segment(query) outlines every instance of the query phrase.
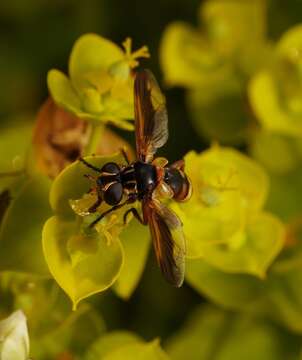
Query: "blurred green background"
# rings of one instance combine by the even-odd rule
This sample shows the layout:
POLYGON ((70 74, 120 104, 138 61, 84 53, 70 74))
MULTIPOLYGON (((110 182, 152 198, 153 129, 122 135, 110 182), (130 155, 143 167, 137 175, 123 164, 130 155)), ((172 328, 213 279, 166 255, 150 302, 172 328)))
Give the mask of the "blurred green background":
MULTIPOLYGON (((1 90, 0 103, 1 120, 20 113, 28 112, 34 113, 48 94, 46 79, 47 72, 54 67, 66 72, 68 58, 72 47, 76 39, 81 35, 88 32, 94 32, 106 37, 119 44, 129 35, 133 40, 134 49, 147 44, 151 54, 151 59, 144 61, 142 65, 151 69, 160 82, 161 77, 158 54, 161 36, 166 25, 173 20, 177 19, 196 22, 196 12, 200 1, 188 1, 184 5, 183 1, 160 1, 156 3, 133 1, 103 1, 89 0, 84 2, 80 1, 14 1, 2 1, 0 6, 1 46, 1 59, 0 74, 2 82, 6 84, 1 90)), ((165 149, 165 154, 169 155, 172 160, 177 158, 192 148, 194 142, 194 148, 201 149, 199 142, 188 121, 183 127, 184 120, 188 117, 185 109, 182 91, 176 90, 167 91, 171 134, 169 143, 165 149)), ((133 144, 133 135, 126 134, 133 144)))
MULTIPOLYGON (((170 22, 178 20, 185 21, 193 25, 197 23, 197 12, 201 2, 197 0, 189 0, 185 2, 180 0, 171 0, 148 2, 143 2, 131 0, 126 2, 114 0, 110 1, 103 1, 91 0, 86 1, 56 0, 52 1, 40 0, 23 1, 19 0, 2 1, 0 5, 0 38, 1 42, 0 75, 2 82, 0 101, 0 114, 2 121, 10 117, 24 112, 35 113, 41 103, 47 96, 46 75, 49 69, 56 67, 66 72, 68 57, 73 44, 80 35, 89 32, 94 32, 108 38, 117 43, 121 43, 127 36, 132 37, 135 48, 147 43, 151 53, 151 59, 144 61, 142 65, 151 68, 160 82, 162 78, 159 63, 159 47, 163 31, 170 22)), ((187 120, 190 116, 187 111, 184 102, 183 91, 178 89, 169 89, 167 93, 171 132, 171 137, 164 151, 173 160, 182 155, 192 148, 200 150, 203 146, 187 120)), ((270 0, 268 8, 268 34, 271 39, 278 39, 285 30, 301 21, 301 11, 302 2, 298 0, 292 0, 286 3, 281 0, 270 0)))
MULTIPOLYGON (((66 73, 69 54, 76 39, 83 34, 90 32, 97 33, 119 44, 128 36, 132 37, 134 49, 147 44, 152 58, 141 60, 141 66, 149 68, 153 71, 167 97, 170 137, 168 143, 159 153, 173 161, 183 156, 192 149, 199 151, 206 149, 211 141, 217 139, 198 135, 191 120, 194 116, 187 105, 186 91, 180 87, 169 87, 165 82, 159 59, 160 45, 164 30, 173 21, 184 21, 194 26, 198 24, 198 12, 201 2, 197 0, 159 0, 147 1, 89 0, 83 1, 61 0, 2 0, 0 6, 0 129, 6 127, 12 119, 20 117, 33 118, 48 95, 46 80, 47 72, 52 68, 60 69, 66 73)), ((150 253, 143 276, 136 290, 128 301, 122 301, 111 290, 86 300, 91 303, 104 319, 108 330, 123 329, 134 331, 147 340, 160 337, 164 343, 174 333, 183 327, 185 320, 200 304, 205 304, 207 300, 186 284, 180 289, 174 289, 166 284, 157 268, 153 254, 150 253)), ((302 0, 269 0, 267 10, 267 37, 276 42, 286 30, 302 21, 302 0)), ((298 358, 300 336, 289 332, 278 324, 276 329, 270 330, 271 323, 266 321, 265 326, 270 329, 264 331, 264 337, 274 331, 285 341, 285 347, 292 347, 293 359, 298 358)), ((219 310, 216 315, 213 309, 209 308, 208 315, 201 317, 206 323, 206 316, 217 315, 218 332, 222 337, 229 327, 235 327, 239 334, 241 329, 237 325, 236 315, 219 310)), ((2 314, 14 310, 11 291, 5 289, 1 295, 2 314)), ((283 209, 276 210, 281 203, 272 199, 269 207, 284 220, 288 219, 287 212, 283 217, 283 209)), ((114 129, 124 138, 134 145, 134 133, 114 129)), ((246 141, 236 142, 232 145, 244 152, 248 152, 248 145, 246 141)), ((217 105, 216 112, 223 117, 228 110, 217 105)), ((247 333, 261 323, 246 325, 247 333)), ((239 359, 236 354, 232 357, 222 357, 221 359, 239 359)), ((263 344, 264 349, 270 348, 271 344, 263 344)), ((205 359, 217 359, 210 355, 205 359)), ((283 190, 277 183, 275 188, 283 190)), ((300 203, 296 213, 300 213, 300 203)), ((277 351, 280 356, 283 350, 277 351)), ((202 338, 195 341, 203 342, 202 338)), ((3 152, 0 157, 6 157, 3 152)), ((302 304, 297 304, 300 309, 302 304)))
MULTIPOLYGON (((0 74, 2 82, 0 101, 0 113, 2 121, 11 116, 25 112, 35 113, 42 102, 48 95, 46 76, 49 69, 56 67, 66 72, 68 56, 75 41, 80 35, 89 32, 94 32, 106 37, 119 44, 129 35, 132 39, 135 48, 147 43, 152 57, 141 64, 153 70, 159 82, 162 78, 159 63, 159 48, 162 34, 167 25, 173 21, 182 20, 193 25, 197 24, 197 12, 201 2, 197 0, 189 0, 185 2, 180 0, 172 0, 148 2, 131 1, 105 1, 89 0, 84 2, 63 0, 52 1, 34 0, 25 1, 17 0, 2 1, 0 5, 0 37, 1 43, 0 74)), ((201 149, 200 140, 192 129, 189 121, 184 120, 190 117, 184 104, 184 98, 182 90, 176 89, 169 89, 167 93, 171 132, 171 136, 165 150, 172 160, 177 158, 191 149, 201 149), (182 126, 185 121, 186 126, 182 126)), ((287 2, 280 0, 270 0, 268 8, 268 34, 271 39, 278 39, 285 30, 301 21, 301 11, 302 2, 298 0, 287 2)))

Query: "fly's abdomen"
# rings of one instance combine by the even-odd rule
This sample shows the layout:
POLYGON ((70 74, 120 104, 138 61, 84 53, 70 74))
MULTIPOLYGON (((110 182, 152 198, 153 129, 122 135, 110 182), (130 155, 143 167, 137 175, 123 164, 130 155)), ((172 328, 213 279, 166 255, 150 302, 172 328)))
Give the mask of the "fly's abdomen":
POLYGON ((179 169, 170 167, 166 167, 168 168, 165 168, 165 172, 164 181, 169 185, 172 190, 174 194, 173 198, 177 201, 185 201, 189 199, 190 198, 192 189, 191 184, 188 178, 185 174, 184 172, 179 169))

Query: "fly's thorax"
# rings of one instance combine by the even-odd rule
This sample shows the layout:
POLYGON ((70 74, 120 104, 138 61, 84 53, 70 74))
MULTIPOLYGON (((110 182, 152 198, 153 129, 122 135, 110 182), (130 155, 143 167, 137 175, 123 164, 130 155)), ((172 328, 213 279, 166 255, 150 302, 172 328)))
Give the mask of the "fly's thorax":
POLYGON ((121 176, 121 182, 124 188, 132 192, 136 190, 136 183, 137 185, 135 174, 134 165, 132 164, 122 169, 120 174, 121 176))
POLYGON ((121 169, 118 164, 117 164, 113 162, 108 162, 101 168, 101 172, 99 177, 97 179, 97 185, 101 188, 106 190, 106 187, 110 184, 116 182, 120 182, 120 173, 121 169))
POLYGON ((139 161, 138 161, 134 163, 134 167, 135 177, 137 185, 137 190, 139 194, 145 194, 154 190, 158 182, 157 175, 156 167, 154 165, 147 163, 139 161))
POLYGON ((174 196, 172 197, 177 201, 185 201, 189 199, 191 195, 192 189, 191 184, 188 178, 185 173, 181 170, 173 167, 166 167, 165 169, 164 178, 164 182, 170 187, 173 192, 174 196))

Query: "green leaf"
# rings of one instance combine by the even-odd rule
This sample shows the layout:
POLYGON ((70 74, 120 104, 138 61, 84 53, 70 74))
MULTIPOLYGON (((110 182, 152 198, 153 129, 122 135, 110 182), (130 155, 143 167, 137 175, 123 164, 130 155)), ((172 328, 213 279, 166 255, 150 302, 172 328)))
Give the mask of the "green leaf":
POLYGON ((241 359, 245 359, 249 360, 256 359, 262 360, 295 359, 299 351, 299 338, 279 329, 273 325, 260 319, 254 319, 245 315, 239 315, 232 313, 224 312, 211 306, 203 306, 196 310, 189 319, 185 327, 174 336, 168 343, 168 353, 173 360, 188 358, 193 360, 202 359, 224 360, 241 359))
POLYGON ((57 104, 70 111, 76 114, 81 112, 81 101, 78 95, 70 81, 66 75, 61 72, 57 70, 53 69, 48 72, 47 81, 49 90, 52 97, 57 104))
POLYGON ((269 43, 266 38, 267 18, 267 5, 265 0, 246 1, 234 0, 229 1, 219 0, 211 0, 201 4, 199 13, 200 17, 200 22, 207 35, 208 41, 219 55, 222 61, 226 61, 232 64, 234 75, 245 81, 250 76, 256 71, 267 63, 271 61, 271 48, 269 43))
POLYGON ((126 345, 114 350, 104 357, 104 360, 129 360, 134 358, 138 360, 168 360, 169 358, 165 352, 161 348, 157 339, 148 343, 142 343, 132 344, 126 345))
MULTIPOLYGON (((98 74, 102 76, 107 71, 111 65, 124 59, 124 53, 121 48, 109 40, 96 34, 85 34, 76 41, 71 52, 69 63, 69 72, 72 82, 78 91, 82 91, 83 86, 92 86, 91 81, 100 86, 105 90, 104 84, 98 83, 98 74)), ((110 87, 110 80, 107 76, 106 79, 108 84, 110 87)))
POLYGON ((233 310, 246 312, 254 315, 272 319, 291 330, 298 333, 302 333, 302 294, 300 285, 301 279, 301 261, 296 266, 284 271, 277 270, 278 261, 273 267, 267 278, 263 280, 258 279, 253 276, 241 274, 230 274, 223 272, 208 264, 204 260, 198 259, 187 261, 186 274, 186 279, 191 286, 204 296, 208 297, 212 301, 219 305, 227 308, 233 310))
POLYGON ((180 22, 175 22, 169 25, 163 33, 160 54, 160 58, 166 81, 170 85, 179 85, 191 88, 203 89, 204 92, 221 89, 229 88, 230 84, 237 86, 248 76, 265 63, 270 53, 269 48, 265 39, 266 25, 265 2, 261 0, 249 2, 215 0, 201 3, 200 11, 201 25, 199 30, 196 30, 186 23, 180 22))
POLYGON ((254 310, 256 314, 268 314, 273 319, 292 331, 296 333, 302 333, 302 306, 301 308, 302 300, 302 294, 300 284, 302 279, 301 272, 301 266, 283 273, 281 272, 274 271, 270 278, 266 287, 266 299, 265 303, 261 303, 256 306, 254 310))
POLYGON ((78 308, 76 312, 66 312, 66 303, 61 301, 52 304, 47 308, 48 312, 43 313, 43 318, 35 321, 34 324, 38 325, 36 329, 31 329, 31 354, 32 358, 37 359, 51 358, 55 359, 67 349, 79 355, 83 353, 94 340, 96 336, 100 336, 100 333, 105 332, 105 325, 100 313, 95 310, 88 304, 83 304, 78 308), (54 312, 53 316, 48 313, 54 312))
POLYGON ((271 176, 271 190, 268 198, 267 205, 267 209, 273 212, 279 216, 285 221, 291 221, 296 218, 302 209, 301 185, 302 177, 301 163, 300 161, 298 167, 287 173, 278 175, 275 174, 271 176))
POLYGON ((26 163, 26 159, 30 143, 32 128, 32 119, 28 117, 20 117, 9 119, 7 123, 1 126, 0 145, 0 153, 4 155, 0 159, 0 176, 2 181, 1 173, 11 171, 17 171, 25 167, 26 163))
POLYGON ((299 25, 294 27, 285 33, 275 48, 275 60, 273 64, 255 75, 249 86, 249 96, 251 104, 255 113, 263 127, 275 132, 281 133, 292 136, 301 137, 302 133, 302 127, 300 121, 302 110, 302 102, 301 97, 302 93, 301 66, 302 62, 299 55, 302 42, 302 26, 299 25))
POLYGON ((218 150, 219 155, 216 160, 215 148, 202 154, 197 154, 193 152, 188 153, 185 157, 186 167, 186 171, 192 183, 193 191, 193 195, 189 202, 182 204, 173 203, 172 207, 178 214, 182 220, 187 241, 187 253, 188 257, 199 257, 203 255, 203 245, 225 242, 242 226, 242 218, 240 204, 241 197, 238 188, 238 182, 237 173, 235 176, 232 169, 222 158, 223 150, 218 150), (237 206, 233 206, 236 202, 237 206))
POLYGON ((234 55, 238 58, 250 55, 249 62, 253 64, 257 58, 257 50, 265 40, 266 30, 266 4, 264 0, 259 0, 243 2, 239 0, 223 1, 225 0, 212 0, 201 4, 200 10, 200 22, 205 25, 207 34, 211 43, 220 54, 224 56, 230 56, 234 55))
POLYGON ((228 274, 212 266, 201 259, 194 260, 188 260, 186 264, 186 279, 191 286, 203 295, 205 295, 212 301, 221 306, 231 309, 241 310, 251 308, 258 300, 261 301, 262 291, 265 284, 264 282, 250 275, 242 274, 228 274))
POLYGON ((252 107, 263 127, 269 130, 293 136, 302 136, 302 128, 299 121, 292 116, 281 107, 279 102, 280 102, 274 80, 271 74, 267 71, 262 71, 255 76, 252 80, 249 87, 249 96, 252 107))
POLYGON ((270 132, 266 130, 262 130, 257 132, 251 141, 250 148, 250 152, 254 158, 262 164, 267 169, 274 174, 285 174, 294 169, 298 166, 301 156, 298 150, 298 145, 293 138, 280 134, 270 132))
POLYGON ((232 72, 232 67, 221 59, 214 49, 210 47, 205 37, 193 28, 185 23, 180 22, 176 22, 169 25, 165 30, 162 37, 160 52, 160 59, 162 68, 164 72, 166 82, 170 85, 179 85, 187 87, 200 87, 205 88, 223 84, 233 77, 232 72))
POLYGON ((224 88, 208 88, 206 92, 204 89, 192 90, 188 93, 188 104, 191 110, 193 125, 196 131, 202 138, 206 138, 209 142, 218 141, 223 144, 235 144, 243 142, 246 138, 248 134, 248 129, 250 118, 246 110, 244 103, 244 96, 241 91, 231 84, 227 85, 224 81, 224 88))
MULTIPOLYGON (((116 93, 109 93, 103 96, 95 87, 90 84, 90 87, 82 87, 80 92, 76 91, 72 83, 65 74, 57 70, 50 70, 48 74, 48 87, 52 97, 57 104, 78 117, 86 120, 108 122, 127 130, 133 130, 133 124, 129 123, 126 119, 133 119, 134 115, 133 106, 133 93, 128 91, 133 88, 133 82, 131 78, 128 83, 122 84, 116 83, 115 87, 119 87, 119 96, 115 97, 116 93)), ((112 90, 111 88, 114 86, 114 82, 110 79, 110 85, 107 91, 112 90)), ((98 74, 89 75, 93 78, 91 79, 98 79, 98 74)))
POLYGON ((134 218, 127 227, 121 232, 120 238, 124 249, 125 257, 124 264, 119 277, 113 287, 116 293, 121 297, 125 299, 129 298, 135 289, 140 279, 145 266, 150 246, 150 235, 148 227, 142 225, 134 218))
MULTIPOLYGON (((128 121, 120 120, 120 119, 115 117, 111 117, 110 119, 109 117, 109 123, 110 123, 116 126, 121 129, 129 131, 133 131, 134 129, 134 125, 128 121)), ((132 114, 131 117, 133 117, 132 114)), ((133 111, 132 109, 131 112, 133 111)))
POLYGON ((235 150, 216 146, 201 154, 190 152, 185 156, 186 172, 191 180, 193 189, 193 195, 189 202, 181 204, 173 203, 172 207, 178 214, 184 223, 184 230, 187 240, 187 257, 201 257, 205 246, 208 247, 214 244, 232 242, 232 237, 244 228, 248 218, 259 211, 263 205, 267 195, 268 187, 268 179, 266 174, 258 164, 235 150))
MULTIPOLYGON (((129 296, 134 289, 143 269, 148 248, 148 241, 141 241, 134 250, 132 242, 132 229, 130 226, 130 239, 125 244, 126 252, 129 263, 125 264, 125 269, 121 272, 124 259, 124 252, 118 236, 124 228, 123 221, 123 214, 131 205, 115 212, 109 217, 105 218, 95 226, 95 230, 86 226, 102 212, 109 209, 109 205, 102 203, 95 214, 88 214, 87 210, 96 200, 94 193, 87 193, 90 187, 96 184, 83 175, 89 175, 96 178, 99 174, 78 160, 63 170, 55 180, 51 189, 50 196, 51 206, 58 216, 48 220, 44 228, 43 239, 44 253, 51 273, 59 284, 71 298, 75 306, 81 299, 99 291, 103 291, 112 285, 121 274, 121 279, 117 287, 117 291, 120 295, 125 297, 129 296), (81 274, 75 273, 75 267, 79 263, 85 273, 85 279, 77 279, 81 274), (137 252, 139 248, 140 256, 133 261, 133 251, 137 252), (59 240, 64 237, 64 228, 69 229, 64 242, 59 240), (77 250, 71 252, 70 245, 75 243, 77 250), (97 269, 91 266, 91 262, 100 263, 97 269), (52 247, 47 248, 47 244, 52 247), (86 249, 86 245, 91 249, 86 249)), ((120 154, 111 156, 93 156, 84 158, 89 163, 100 168, 106 163, 111 161, 119 164, 123 162, 122 158, 120 154)), ((129 235, 126 230, 125 234, 126 240, 129 235)), ((146 234, 144 227, 141 234, 146 234)))
POLYGON ((254 212, 262 208, 266 200, 269 186, 268 177, 263 168, 254 161, 238 151, 230 148, 215 146, 203 153, 200 158, 203 169, 195 170, 196 175, 193 172, 193 176, 199 175, 198 172, 202 175, 206 183, 211 183, 222 190, 229 191, 238 191, 244 200, 246 208, 250 211, 254 212))
POLYGON ((51 70, 48 75, 48 85, 52 96, 56 103, 68 110, 78 117, 88 121, 109 123, 126 130, 133 130, 134 126, 128 120, 134 119, 133 94, 133 78, 131 70, 139 64, 138 58, 149 57, 149 53, 147 47, 145 46, 133 52, 131 48, 131 39, 127 38, 123 44, 124 50, 110 41, 96 34, 86 34, 79 38, 76 42, 72 50, 69 63, 69 70, 70 80, 63 74, 56 70, 51 70))
POLYGON ((204 247, 203 252, 205 261, 218 268, 226 272, 243 273, 248 273, 264 278, 268 268, 279 253, 283 247, 285 239, 285 230, 283 225, 278 218, 268 213, 259 213, 255 218, 251 219, 243 231, 239 231, 229 240, 228 244, 220 244, 204 247))
POLYGON ((51 210, 48 203, 48 197, 50 186, 50 180, 44 176, 40 175, 32 178, 24 178, 22 182, 18 184, 18 192, 12 200, 4 216, 0 230, 0 242, 1 246, 0 259, 0 270, 7 270, 18 271, 42 275, 49 275, 46 264, 44 260, 41 243, 41 234, 44 223, 51 213, 51 210))
POLYGON ((108 333, 96 340, 90 347, 86 353, 85 360, 100 360, 105 358, 105 356, 109 354, 118 348, 133 344, 143 343, 142 339, 137 335, 131 332, 125 331, 113 331, 115 332, 108 333))
POLYGON ((228 314, 218 310, 213 307, 208 306, 206 307, 200 307, 192 313, 180 331, 177 332, 169 338, 166 345, 166 349, 172 360, 178 360, 186 358, 189 358, 193 360, 202 359, 215 359, 215 349, 218 344, 218 335, 221 331, 219 329, 224 322, 228 319, 228 314))
POLYGON ((133 333, 124 331, 115 331, 104 336, 97 340, 88 350, 85 357, 85 360, 107 360, 130 359, 135 358, 145 360, 168 360, 168 356, 166 354, 161 348, 157 339, 148 343, 144 342, 140 337, 133 333))
POLYGON ((79 226, 75 221, 69 221, 59 217, 52 217, 45 223, 42 236, 44 255, 50 271, 52 275, 63 290, 65 291, 72 301, 74 310, 79 302, 79 301, 91 295, 105 290, 112 285, 119 275, 123 262, 123 251, 119 239, 115 238, 109 243, 105 236, 99 234, 95 231, 90 234, 81 233, 79 226))
POLYGON ((302 25, 300 24, 296 24, 298 25, 294 26, 285 32, 282 36, 278 44, 278 52, 280 55, 287 56, 296 62, 301 62, 301 58, 297 55, 300 55, 296 52, 298 51, 300 46, 301 46, 302 34, 302 25))

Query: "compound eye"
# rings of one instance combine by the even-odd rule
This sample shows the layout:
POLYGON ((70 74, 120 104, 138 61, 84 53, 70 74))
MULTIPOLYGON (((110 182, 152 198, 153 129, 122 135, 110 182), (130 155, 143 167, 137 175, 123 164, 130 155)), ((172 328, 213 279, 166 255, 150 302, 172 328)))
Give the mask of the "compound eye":
POLYGON ((101 168, 101 169, 102 172, 106 172, 112 174, 118 174, 120 170, 119 166, 116 163, 110 162, 106 164, 101 168))
POLYGON ((111 185, 110 186, 105 192, 104 195, 104 199, 107 204, 112 205, 116 205, 121 201, 123 193, 123 188, 121 184, 122 183, 115 183, 111 185))

